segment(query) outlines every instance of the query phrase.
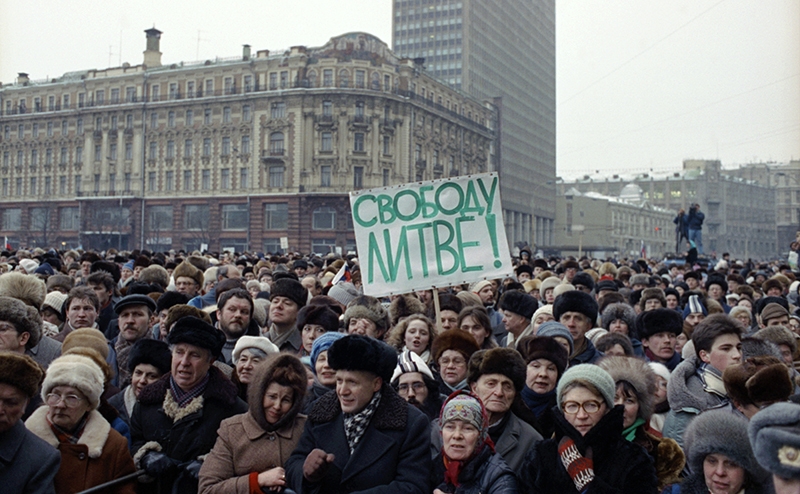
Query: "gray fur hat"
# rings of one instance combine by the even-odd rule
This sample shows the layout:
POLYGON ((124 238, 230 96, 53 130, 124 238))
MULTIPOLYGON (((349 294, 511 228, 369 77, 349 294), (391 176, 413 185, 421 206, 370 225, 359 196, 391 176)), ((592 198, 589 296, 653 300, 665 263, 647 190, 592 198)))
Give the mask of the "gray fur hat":
POLYGON ((786 402, 774 404, 759 412, 751 419, 748 429, 749 439, 756 459, 761 466, 772 473, 787 479, 800 479, 800 405, 786 402))
POLYGON ((690 423, 684 434, 684 449, 687 455, 687 463, 692 472, 702 472, 704 459, 710 454, 721 454, 726 456, 746 471, 748 477, 752 482, 763 483, 767 478, 767 474, 757 463, 747 435, 748 425, 747 419, 726 409, 711 409, 702 413, 690 423))
POLYGON ((635 357, 619 356, 610 356, 601 359, 598 365, 609 373, 617 385, 623 381, 628 383, 634 388, 639 405, 638 417, 642 418, 649 423, 654 407, 654 396, 656 389, 655 373, 650 368, 643 360, 635 357))
POLYGON ((366 295, 360 295, 350 302, 343 316, 345 330, 349 325, 350 320, 354 318, 365 318, 371 320, 376 326, 379 333, 383 334, 389 329, 390 323, 390 318, 388 312, 377 298, 366 295))
POLYGON ((626 323, 630 334, 635 330, 634 323, 635 325, 636 314, 634 310, 630 305, 623 303, 613 303, 606 307, 602 314, 601 321, 602 328, 608 330, 611 324, 616 320, 621 320, 626 323))

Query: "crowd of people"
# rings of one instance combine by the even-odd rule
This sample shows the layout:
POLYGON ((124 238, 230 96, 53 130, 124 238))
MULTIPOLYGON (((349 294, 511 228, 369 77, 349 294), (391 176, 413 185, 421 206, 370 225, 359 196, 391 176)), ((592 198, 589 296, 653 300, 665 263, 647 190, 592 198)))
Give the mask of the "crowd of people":
POLYGON ((357 257, 177 252, 79 252, 36 249, 0 252, 0 481, 4 492, 74 493, 104 485, 104 492, 139 493, 488 493, 711 493, 715 494, 800 493, 800 376, 794 366, 800 358, 800 275, 781 263, 741 263, 726 257, 707 266, 671 264, 652 260, 541 259, 522 249, 512 276, 382 298, 364 295, 357 257))

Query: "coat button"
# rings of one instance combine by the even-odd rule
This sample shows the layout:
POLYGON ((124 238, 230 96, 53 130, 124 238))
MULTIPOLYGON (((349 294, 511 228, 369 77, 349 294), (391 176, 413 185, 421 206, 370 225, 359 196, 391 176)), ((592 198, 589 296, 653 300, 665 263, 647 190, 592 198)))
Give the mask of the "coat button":
POLYGON ((270 435, 269 438, 270 441, 274 441, 275 440, 275 436, 274 435, 270 435))
POLYGON ((85 460, 86 456, 84 453, 80 453, 78 456, 79 460, 85 460))

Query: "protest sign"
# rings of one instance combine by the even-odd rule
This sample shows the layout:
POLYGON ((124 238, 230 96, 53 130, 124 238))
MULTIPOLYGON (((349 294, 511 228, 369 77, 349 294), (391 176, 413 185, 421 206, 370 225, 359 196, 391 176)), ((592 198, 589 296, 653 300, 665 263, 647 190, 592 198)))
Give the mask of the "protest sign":
POLYGON ((351 208, 364 290, 367 295, 382 296, 465 283, 482 279, 503 277, 511 274, 513 270, 503 223, 498 174, 493 172, 360 191, 350 192, 351 208))

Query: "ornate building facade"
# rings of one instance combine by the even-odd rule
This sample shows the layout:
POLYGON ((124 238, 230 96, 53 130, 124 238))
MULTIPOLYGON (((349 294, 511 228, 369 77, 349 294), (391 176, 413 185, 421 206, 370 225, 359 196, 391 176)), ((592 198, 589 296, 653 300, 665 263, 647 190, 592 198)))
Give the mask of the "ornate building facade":
POLYGON ((224 249, 277 252, 287 245, 290 250, 322 252, 355 250, 348 194, 352 190, 494 170, 495 108, 455 90, 426 74, 415 61, 396 57, 384 42, 366 33, 347 33, 316 49, 299 46, 276 54, 264 49, 253 54, 246 44, 241 56, 190 63, 161 64, 160 31, 148 29, 144 64, 68 73, 59 78, 36 82, 21 73, 15 84, 0 87, 0 233, 14 246, 61 245, 91 248, 224 249))

